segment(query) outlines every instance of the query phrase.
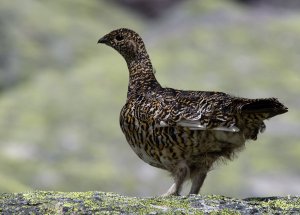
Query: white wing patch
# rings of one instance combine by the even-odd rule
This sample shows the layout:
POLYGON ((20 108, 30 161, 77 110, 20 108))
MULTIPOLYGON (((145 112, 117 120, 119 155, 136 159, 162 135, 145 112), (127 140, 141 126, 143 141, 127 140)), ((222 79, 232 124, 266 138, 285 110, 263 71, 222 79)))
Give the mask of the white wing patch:
MULTIPOLYGON (((194 120, 182 120, 176 123, 177 126, 187 127, 191 130, 208 130, 206 126, 202 124, 200 124, 200 121, 194 120)), ((239 132, 240 130, 239 128, 233 125, 229 127, 221 126, 210 129, 211 130, 223 131, 232 132, 239 132)), ((160 121, 159 125, 157 126, 161 127, 165 127, 170 126, 164 121, 160 121)))
MULTIPOLYGON (((192 130, 207 130, 206 126, 202 124, 200 124, 200 121, 194 120, 182 120, 176 123, 178 124, 176 125, 180 126, 187 127, 191 129, 192 130)), ((216 127, 209 130, 213 130, 224 131, 233 132, 238 132, 241 130, 238 127, 234 126, 227 127, 223 126, 218 126, 220 127, 216 127)))
POLYGON ((226 131, 231 132, 239 132, 240 130, 238 127, 234 126, 227 127, 223 126, 221 126, 219 127, 213 128, 212 130, 226 131))
POLYGON ((192 130, 206 130, 206 126, 205 125, 201 125, 200 122, 201 121, 193 120, 179 120, 181 121, 177 122, 177 125, 180 126, 184 127, 188 127, 192 130))

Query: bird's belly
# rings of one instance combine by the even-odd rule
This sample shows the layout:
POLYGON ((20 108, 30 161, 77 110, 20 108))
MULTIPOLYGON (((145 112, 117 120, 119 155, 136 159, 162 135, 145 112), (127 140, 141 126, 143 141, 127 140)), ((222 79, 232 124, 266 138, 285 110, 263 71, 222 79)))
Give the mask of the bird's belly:
POLYGON ((148 124, 135 120, 131 123, 125 123, 121 126, 122 130, 125 135, 128 142, 135 153, 145 162, 153 166, 164 169, 171 169, 183 160, 190 164, 207 162, 202 160, 209 157, 210 160, 215 160, 220 157, 225 157, 230 158, 230 155, 237 149, 242 147, 245 141, 244 137, 241 133, 237 133, 220 131, 214 131, 210 130, 206 131, 192 130, 182 127, 158 127, 154 124, 148 124))
POLYGON ((124 134, 129 144, 133 150, 138 156, 140 158, 145 162, 151 165, 159 168, 166 169, 161 159, 164 152, 164 146, 168 144, 169 140, 166 137, 162 139, 161 134, 159 134, 154 126, 145 125, 137 126, 137 123, 131 124, 125 123, 121 127, 124 134))

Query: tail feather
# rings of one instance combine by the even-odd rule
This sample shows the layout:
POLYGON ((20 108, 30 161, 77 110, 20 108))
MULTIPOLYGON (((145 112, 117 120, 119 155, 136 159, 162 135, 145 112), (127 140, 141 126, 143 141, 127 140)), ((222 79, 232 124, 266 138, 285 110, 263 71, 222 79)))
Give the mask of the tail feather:
POLYGON ((285 113, 288 111, 288 108, 286 107, 275 98, 270 98, 266 99, 258 99, 250 100, 250 102, 246 104, 241 107, 241 112, 244 113, 262 113, 267 114, 267 118, 270 118, 277 115, 285 113))

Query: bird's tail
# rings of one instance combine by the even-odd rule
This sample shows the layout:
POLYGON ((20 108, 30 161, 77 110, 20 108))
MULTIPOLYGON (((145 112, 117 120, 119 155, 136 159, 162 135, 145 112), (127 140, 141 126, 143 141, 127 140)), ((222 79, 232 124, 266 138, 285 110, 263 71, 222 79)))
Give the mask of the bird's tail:
POLYGON ((251 100, 241 107, 241 113, 246 114, 253 114, 257 113, 257 114, 261 113, 261 114, 265 115, 266 119, 273 117, 280 114, 286 113, 288 110, 288 108, 286 107, 275 98, 269 98, 265 99, 255 99, 251 100))

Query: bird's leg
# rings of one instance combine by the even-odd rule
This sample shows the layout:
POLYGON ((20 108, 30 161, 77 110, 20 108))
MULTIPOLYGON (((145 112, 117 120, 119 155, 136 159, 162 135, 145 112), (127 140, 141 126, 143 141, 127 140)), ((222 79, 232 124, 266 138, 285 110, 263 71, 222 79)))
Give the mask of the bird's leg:
POLYGON ((177 196, 180 195, 180 192, 183 184, 186 179, 189 175, 189 170, 188 166, 184 163, 180 163, 177 167, 175 173, 173 173, 175 182, 169 189, 166 193, 162 195, 163 197, 173 195, 177 196))
POLYGON ((172 185, 168 190, 167 192, 160 196, 164 197, 172 195, 179 195, 179 193, 175 191, 177 190, 175 189, 179 189, 175 187, 177 187, 176 183, 172 184, 172 185))
POLYGON ((189 193, 190 194, 198 194, 200 190, 200 189, 202 186, 207 174, 206 172, 198 172, 194 174, 192 178, 192 184, 191 189, 189 193))

